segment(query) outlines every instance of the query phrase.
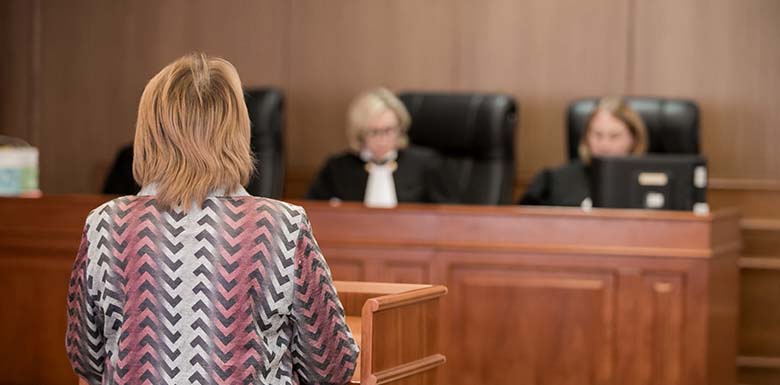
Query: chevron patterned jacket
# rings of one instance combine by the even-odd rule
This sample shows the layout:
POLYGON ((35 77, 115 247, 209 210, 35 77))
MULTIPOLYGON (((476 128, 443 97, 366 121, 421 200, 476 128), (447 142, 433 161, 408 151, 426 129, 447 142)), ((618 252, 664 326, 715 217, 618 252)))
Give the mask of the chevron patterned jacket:
POLYGON ((202 206, 187 212, 159 209, 152 191, 113 200, 95 209, 88 216, 70 281, 68 300, 67 352, 74 370, 90 384, 341 384, 349 381, 355 369, 358 350, 345 319, 344 311, 332 283, 329 269, 314 238, 305 211, 300 207, 269 199, 253 197, 242 190, 229 197, 209 196, 202 206))

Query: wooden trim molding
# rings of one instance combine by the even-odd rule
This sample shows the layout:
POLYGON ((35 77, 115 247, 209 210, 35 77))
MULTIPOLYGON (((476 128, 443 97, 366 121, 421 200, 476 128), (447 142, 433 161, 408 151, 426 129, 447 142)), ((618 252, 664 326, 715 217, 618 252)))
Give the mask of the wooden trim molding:
POLYGON ((365 385, 379 385, 389 383, 400 380, 418 373, 427 371, 446 363, 446 356, 437 353, 420 359, 397 366, 387 370, 381 371, 369 376, 369 378, 365 381, 365 385))
POLYGON ((427 301, 433 299, 446 295, 447 291, 447 288, 443 286, 436 286, 432 287, 405 292, 397 295, 385 296, 369 299, 365 306, 369 307, 372 312, 386 310, 412 303, 427 301))
POLYGON ((741 219, 740 225, 743 230, 773 231, 780 232, 780 220, 776 219, 741 219))
POLYGON ((780 180, 758 179, 742 179, 720 178, 711 178, 709 181, 709 188, 717 190, 749 190, 772 191, 780 192, 780 180))
POLYGON ((743 257, 738 259, 738 264, 741 269, 747 269, 770 270, 776 270, 780 271, 780 258, 764 257, 743 257))
POLYGON ((737 364, 739 367, 760 368, 776 369, 780 369, 780 357, 747 356, 739 356, 737 359, 737 364))

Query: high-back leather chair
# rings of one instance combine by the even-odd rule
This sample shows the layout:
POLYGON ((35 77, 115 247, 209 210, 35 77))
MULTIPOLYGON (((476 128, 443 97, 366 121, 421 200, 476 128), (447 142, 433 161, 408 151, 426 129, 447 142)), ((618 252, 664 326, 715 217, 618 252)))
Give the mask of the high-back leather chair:
POLYGON ((511 204, 515 173, 514 135, 517 123, 518 108, 512 96, 498 94, 430 93, 404 92, 399 97, 410 113, 412 122, 409 131, 410 143, 427 147, 437 150, 445 159, 440 170, 455 203, 472 204, 511 204))
POLYGON ((285 124, 284 113, 284 97, 281 90, 274 88, 245 89, 245 99, 251 123, 251 141, 252 149, 256 159, 256 171, 246 189, 251 195, 282 199, 285 172, 283 138, 283 133, 285 124))
MULTIPOLYGON (((251 124, 251 145, 256 161, 257 172, 251 177, 247 190, 252 195, 276 198, 282 198, 285 169, 283 151, 284 107, 284 97, 280 90, 273 88, 258 88, 245 90, 245 99, 251 124)), ((126 195, 136 194, 140 188, 134 181, 132 173, 133 150, 131 144, 121 149, 104 184, 103 193, 107 194, 126 195)))
MULTIPOLYGON (((640 115, 648 130, 648 153, 698 154, 700 149, 699 142, 699 107, 691 100, 645 97, 626 97, 629 106, 640 115)), ((578 159, 578 147, 582 136, 585 130, 588 118, 596 107, 599 99, 590 98, 576 100, 570 104, 567 113, 568 154, 570 160, 578 159)))

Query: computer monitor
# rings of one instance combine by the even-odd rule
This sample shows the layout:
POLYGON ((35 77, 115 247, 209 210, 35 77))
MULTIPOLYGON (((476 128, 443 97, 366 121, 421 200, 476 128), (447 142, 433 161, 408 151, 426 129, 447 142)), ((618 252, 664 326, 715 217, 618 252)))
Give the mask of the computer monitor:
POLYGON ((660 209, 658 210, 692 210, 698 212, 709 211, 706 203, 707 169, 705 158, 694 155, 654 155, 641 157, 614 157, 596 158, 592 160, 590 176, 592 203, 594 207, 660 209))

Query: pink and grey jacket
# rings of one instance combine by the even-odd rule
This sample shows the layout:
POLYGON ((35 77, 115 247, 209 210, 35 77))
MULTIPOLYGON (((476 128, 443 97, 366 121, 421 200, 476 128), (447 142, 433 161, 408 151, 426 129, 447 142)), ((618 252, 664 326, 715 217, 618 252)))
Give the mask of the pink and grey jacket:
POLYGON ((332 283, 329 269, 314 238, 305 211, 300 207, 274 200, 249 196, 243 189, 229 197, 210 196, 204 203, 185 214, 178 210, 161 210, 151 191, 113 200, 93 210, 88 217, 70 280, 68 303, 67 352, 75 372, 91 384, 344 384, 350 380, 356 366, 358 348, 346 323, 344 311, 332 283))

